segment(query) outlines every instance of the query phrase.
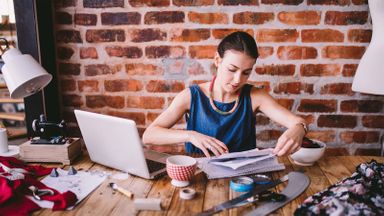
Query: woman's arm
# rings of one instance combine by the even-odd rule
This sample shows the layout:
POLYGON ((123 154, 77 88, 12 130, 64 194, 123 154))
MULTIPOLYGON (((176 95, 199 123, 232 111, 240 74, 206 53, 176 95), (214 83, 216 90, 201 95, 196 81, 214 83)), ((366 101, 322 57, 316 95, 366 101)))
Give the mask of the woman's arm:
POLYGON ((193 131, 184 130, 170 129, 173 125, 177 123, 189 109, 191 101, 191 94, 189 89, 185 89, 176 96, 169 107, 159 116, 156 119, 145 131, 143 135, 143 142, 147 144, 155 144, 159 145, 166 144, 173 144, 177 143, 190 142, 197 147, 202 150, 204 154, 208 157, 210 156, 209 151, 213 152, 217 156, 228 152, 228 149, 225 144, 215 138, 193 131))
POLYGON ((253 107, 257 108, 272 120, 286 127, 287 129, 279 138, 275 148, 273 152, 279 156, 286 155, 290 153, 294 152, 300 148, 301 144, 303 138, 306 133, 306 127, 304 129, 303 123, 306 125, 305 119, 295 115, 284 107, 279 104, 267 93, 263 91, 254 88, 252 91, 252 101, 256 101, 253 107))
POLYGON ((177 95, 174 99, 169 107, 162 113, 148 126, 143 135, 143 142, 146 144, 155 144, 159 145, 164 144, 172 144, 185 142, 189 141, 189 131, 183 130, 169 129, 173 126, 182 118, 184 114, 188 111, 191 99, 190 89, 185 89, 177 95))

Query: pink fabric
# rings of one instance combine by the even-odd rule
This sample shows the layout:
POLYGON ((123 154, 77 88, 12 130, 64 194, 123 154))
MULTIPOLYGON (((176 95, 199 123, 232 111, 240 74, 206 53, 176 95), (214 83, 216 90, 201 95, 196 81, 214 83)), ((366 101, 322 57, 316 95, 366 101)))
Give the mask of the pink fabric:
MULTIPOLYGON (((35 211, 41 209, 38 205, 24 196, 33 193, 27 188, 32 185, 40 189, 50 189, 54 191, 54 195, 46 195, 42 197, 42 199, 54 202, 53 210, 63 210, 70 206, 74 205, 77 201, 76 195, 71 190, 64 193, 60 193, 57 191, 44 185, 44 184, 37 180, 37 178, 48 174, 51 172, 52 168, 48 168, 41 166, 30 166, 15 158, 11 157, 0 157, 0 163, 1 163, 10 168, 20 168, 30 172, 26 174, 24 179, 12 180, 12 181, 5 177, 0 176, 0 216, 5 216, 16 215, 14 216, 28 215, 35 211)), ((0 166, 0 173, 5 172, 0 166)))

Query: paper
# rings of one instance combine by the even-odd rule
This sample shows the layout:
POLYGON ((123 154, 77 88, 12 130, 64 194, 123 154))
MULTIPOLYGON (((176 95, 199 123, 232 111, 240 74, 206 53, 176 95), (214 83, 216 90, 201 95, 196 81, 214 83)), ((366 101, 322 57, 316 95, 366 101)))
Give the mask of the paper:
POLYGON ((261 161, 275 156, 271 154, 268 154, 270 155, 252 157, 248 158, 244 158, 236 159, 230 158, 229 161, 226 161, 222 162, 218 161, 210 162, 212 164, 223 166, 231 168, 235 170, 241 167, 261 161))
POLYGON ((207 174, 208 179, 224 178, 252 174, 259 173, 263 173, 273 171, 281 170, 286 169, 284 165, 279 163, 276 156, 272 154, 272 150, 268 149, 262 150, 256 150, 252 150, 226 154, 218 157, 206 158, 197 158, 199 168, 207 174), (233 158, 236 160, 232 160, 225 162, 219 162, 216 160, 226 159, 230 159, 233 158), (241 159, 235 159, 240 157, 241 159), (218 162, 221 165, 217 165, 218 162), (239 160, 238 163, 235 161, 239 160))
MULTIPOLYGON (((75 193, 78 199, 77 204, 79 203, 94 190, 106 179, 109 174, 103 171, 96 170, 88 171, 89 172, 82 171, 78 171, 76 175, 67 175, 68 171, 58 168, 59 177, 52 177, 48 175, 41 182, 47 186, 51 188, 55 189, 62 193, 68 191, 75 193)), ((53 208, 53 202, 47 201, 37 201, 31 197, 27 197, 29 198, 43 208, 53 208)), ((70 208, 66 210, 70 210, 70 208)))

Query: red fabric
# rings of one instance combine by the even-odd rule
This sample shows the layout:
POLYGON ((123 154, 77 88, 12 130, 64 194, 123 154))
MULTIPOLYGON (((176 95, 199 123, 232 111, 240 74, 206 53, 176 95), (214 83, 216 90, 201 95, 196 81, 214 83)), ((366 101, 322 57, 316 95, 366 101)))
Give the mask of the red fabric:
MULTIPOLYGON (((70 206, 74 205, 76 203, 77 199, 75 194, 69 191, 61 193, 51 188, 49 188, 35 178, 49 174, 53 168, 48 168, 41 166, 30 166, 15 158, 11 157, 4 157, 0 156, 0 162, 6 166, 12 168, 21 168, 27 170, 31 174, 25 174, 25 179, 14 180, 12 181, 0 175, 0 216, 11 215, 19 216, 20 215, 27 215, 41 208, 35 203, 24 196, 27 195, 31 195, 31 191, 27 188, 32 185, 40 189, 50 189, 54 191, 54 195, 46 195, 42 197, 42 199, 54 202, 53 210, 63 210, 70 206)), ((0 173, 5 172, 0 166, 0 173)))

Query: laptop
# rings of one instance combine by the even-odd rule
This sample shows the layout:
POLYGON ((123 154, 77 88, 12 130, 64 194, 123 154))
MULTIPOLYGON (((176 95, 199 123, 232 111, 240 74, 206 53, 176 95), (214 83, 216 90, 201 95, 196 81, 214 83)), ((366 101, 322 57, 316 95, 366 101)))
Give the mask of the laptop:
POLYGON ((145 149, 144 150, 136 125, 136 123, 132 120, 95 113, 79 110, 74 110, 77 121, 91 160, 97 163, 116 169, 147 179, 153 179, 165 173, 166 169, 166 158, 170 155, 145 149))

